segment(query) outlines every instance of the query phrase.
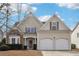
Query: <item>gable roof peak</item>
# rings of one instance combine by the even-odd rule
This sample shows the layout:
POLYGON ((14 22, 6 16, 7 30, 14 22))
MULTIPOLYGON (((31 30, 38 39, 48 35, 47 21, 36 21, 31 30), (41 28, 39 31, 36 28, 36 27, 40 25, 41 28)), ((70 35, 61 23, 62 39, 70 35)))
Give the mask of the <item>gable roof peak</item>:
POLYGON ((33 16, 33 12, 31 10, 29 13, 28 11, 28 16, 33 16))
POLYGON ((60 18, 59 14, 57 13, 59 12, 55 12, 53 16, 54 17, 60 18))
POLYGON ((26 17, 25 15, 23 20, 19 22, 17 26, 18 26, 22 23, 26 21, 30 18, 33 18, 29 20, 34 20, 40 23, 41 24, 43 23, 39 21, 41 20, 37 20, 39 19, 34 15, 32 11, 31 11, 29 12, 28 13, 26 17))
POLYGON ((57 15, 56 11, 53 16, 57 16, 57 15))

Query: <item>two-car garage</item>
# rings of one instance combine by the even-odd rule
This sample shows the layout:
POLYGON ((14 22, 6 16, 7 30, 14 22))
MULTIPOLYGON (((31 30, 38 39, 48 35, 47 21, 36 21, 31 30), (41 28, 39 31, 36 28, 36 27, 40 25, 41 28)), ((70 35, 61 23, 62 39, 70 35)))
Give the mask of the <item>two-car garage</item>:
POLYGON ((40 50, 69 50, 69 46, 70 46, 68 42, 68 39, 42 39, 40 40, 39 41, 39 46, 40 50))

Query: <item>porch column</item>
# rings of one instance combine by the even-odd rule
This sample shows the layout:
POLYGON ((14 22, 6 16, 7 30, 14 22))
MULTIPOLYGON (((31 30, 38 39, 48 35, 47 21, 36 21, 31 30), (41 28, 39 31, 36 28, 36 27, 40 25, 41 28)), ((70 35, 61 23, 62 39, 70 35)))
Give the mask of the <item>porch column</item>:
POLYGON ((24 38, 24 46, 26 46, 26 38, 24 38))
POLYGON ((35 45, 36 43, 36 37, 35 39, 35 45))

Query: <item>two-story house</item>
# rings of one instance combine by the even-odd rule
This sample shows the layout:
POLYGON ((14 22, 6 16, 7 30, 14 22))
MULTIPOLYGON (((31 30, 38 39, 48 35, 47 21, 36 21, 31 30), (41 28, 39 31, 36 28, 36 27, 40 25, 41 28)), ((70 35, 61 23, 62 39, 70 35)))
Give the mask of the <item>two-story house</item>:
POLYGON ((26 49, 34 49, 35 45, 36 46, 38 47, 35 49, 40 50, 71 50, 71 36, 70 38, 71 33, 70 29, 65 25, 63 21, 60 20, 60 19, 56 14, 50 17, 49 20, 44 23, 44 22, 39 21, 37 17, 36 17, 31 13, 29 13, 28 16, 25 17, 24 20, 23 20, 20 22, 15 26, 11 29, 7 35, 8 35, 7 38, 8 36, 7 43, 8 44, 22 44, 23 48, 26 47, 28 48, 26 49))

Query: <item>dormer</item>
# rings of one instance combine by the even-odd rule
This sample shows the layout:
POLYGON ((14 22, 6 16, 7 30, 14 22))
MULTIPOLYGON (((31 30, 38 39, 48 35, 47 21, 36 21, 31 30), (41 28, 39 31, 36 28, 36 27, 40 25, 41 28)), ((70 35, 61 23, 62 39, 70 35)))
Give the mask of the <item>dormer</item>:
POLYGON ((70 30, 60 18, 58 14, 54 14, 54 15, 50 17, 48 21, 39 29, 41 30, 70 30))

